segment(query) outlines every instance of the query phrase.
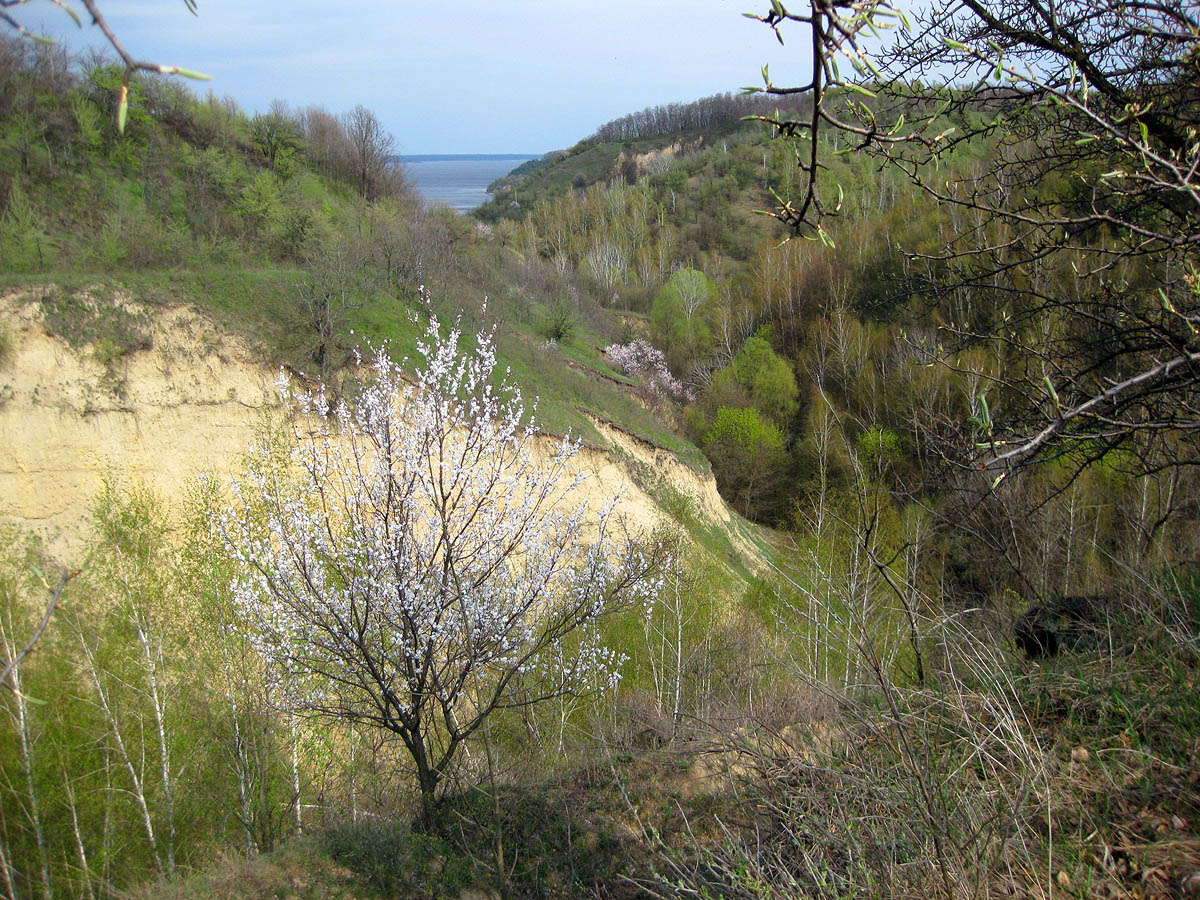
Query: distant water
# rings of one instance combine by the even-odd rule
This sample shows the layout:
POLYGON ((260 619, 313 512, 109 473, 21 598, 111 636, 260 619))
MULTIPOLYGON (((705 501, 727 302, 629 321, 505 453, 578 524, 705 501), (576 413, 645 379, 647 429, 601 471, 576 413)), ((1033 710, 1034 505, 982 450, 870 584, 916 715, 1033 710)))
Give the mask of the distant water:
POLYGON ((488 200, 487 185, 508 173, 522 163, 538 155, 494 154, 490 155, 443 155, 403 156, 399 158, 427 205, 443 204, 461 212, 470 211, 488 200))

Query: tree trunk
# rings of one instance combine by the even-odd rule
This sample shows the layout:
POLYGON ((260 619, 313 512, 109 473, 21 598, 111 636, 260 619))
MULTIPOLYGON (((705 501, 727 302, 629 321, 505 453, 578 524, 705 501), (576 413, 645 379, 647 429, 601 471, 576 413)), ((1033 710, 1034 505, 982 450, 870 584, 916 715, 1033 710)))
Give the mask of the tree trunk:
MULTIPOLYGON (((38 855, 38 867, 42 888, 42 896, 47 900, 53 900, 45 838, 33 775, 32 745, 33 740, 26 701, 21 680, 21 665, 13 666, 10 676, 13 694, 16 704, 16 722, 21 764, 25 778, 28 797, 28 814, 33 831, 38 855)), ((16 660, 17 649, 15 643, 6 641, 6 656, 16 660)), ((10 619, 9 632, 12 624, 10 619)))
POLYGON ((143 778, 126 747, 120 728, 120 724, 110 703, 108 695, 104 688, 102 677, 96 666, 95 658, 91 648, 81 635, 80 640, 88 665, 90 675, 115 744, 115 749, 124 765, 130 780, 132 794, 138 806, 156 870, 159 875, 163 875, 164 869, 152 819, 148 806, 143 778))
POLYGON ((147 632, 135 612, 134 619, 135 629, 144 654, 160 754, 160 776, 162 784, 167 828, 166 842, 167 874, 172 878, 175 873, 174 781, 170 771, 170 747, 167 739, 165 719, 165 700, 160 695, 158 687, 157 666, 161 664, 161 647, 155 648, 158 652, 152 652, 147 632))

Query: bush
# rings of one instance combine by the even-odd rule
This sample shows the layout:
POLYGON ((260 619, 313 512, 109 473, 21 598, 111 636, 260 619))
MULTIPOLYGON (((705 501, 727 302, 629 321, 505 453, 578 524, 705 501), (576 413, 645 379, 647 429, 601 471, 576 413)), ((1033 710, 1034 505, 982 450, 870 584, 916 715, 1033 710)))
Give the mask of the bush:
POLYGON ((667 366, 664 354, 648 342, 640 339, 624 344, 613 344, 605 348, 604 354, 615 367, 631 377, 644 380, 652 393, 662 399, 668 398, 684 402, 691 402, 694 398, 686 386, 672 375, 667 366))
POLYGON ((543 336, 549 340, 558 343, 565 343, 569 341, 576 328, 576 318, 573 304, 564 297, 556 297, 543 308, 540 320, 539 329, 543 336))
POLYGON ((397 822, 364 822, 334 826, 321 835, 322 848, 335 861, 349 869, 372 888, 384 896, 399 897, 439 896, 445 889, 459 888, 469 883, 468 873, 460 864, 452 865, 455 855, 451 846, 437 836, 415 833, 405 824, 397 822))
POLYGON ((721 492, 747 517, 753 518, 767 513, 768 500, 778 494, 778 481, 786 461, 783 432, 768 421, 764 421, 757 410, 720 407, 709 429, 702 439, 704 452, 710 461, 721 492))
POLYGON ((775 352, 764 337, 755 336, 748 339, 729 366, 715 374, 713 380, 713 392, 728 392, 734 383, 742 390, 756 408, 774 422, 785 426, 793 417, 798 407, 799 390, 792 367, 775 352))

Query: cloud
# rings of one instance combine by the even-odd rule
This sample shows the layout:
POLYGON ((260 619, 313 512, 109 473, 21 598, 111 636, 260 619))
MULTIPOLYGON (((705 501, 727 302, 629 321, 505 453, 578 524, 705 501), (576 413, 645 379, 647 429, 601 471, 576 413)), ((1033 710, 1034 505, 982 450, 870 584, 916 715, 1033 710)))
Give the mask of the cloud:
MULTIPOLYGON (((740 15, 757 0, 577 0, 567 4, 540 0, 459 0, 452 4, 422 0, 348 0, 301 4, 288 0, 198 0, 199 16, 191 16, 182 0, 99 0, 101 9, 132 54, 215 75, 214 91, 234 96, 246 109, 264 109, 276 96, 298 106, 319 103, 337 112, 361 103, 373 109, 409 152, 476 152, 549 149, 571 145, 606 120, 654 104, 686 100, 755 83, 764 62, 780 82, 800 80, 801 46, 779 48, 768 30, 740 15)), ((45 28, 74 46, 103 43, 96 29, 79 30, 47 0, 37 0, 22 9, 36 12, 45 28)))

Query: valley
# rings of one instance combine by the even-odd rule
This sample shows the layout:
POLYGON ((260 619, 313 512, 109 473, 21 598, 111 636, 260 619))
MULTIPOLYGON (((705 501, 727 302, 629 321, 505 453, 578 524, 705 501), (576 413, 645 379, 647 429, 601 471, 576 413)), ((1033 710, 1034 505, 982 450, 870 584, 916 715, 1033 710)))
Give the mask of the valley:
MULTIPOLYGON (((1135 11, 1082 0, 1060 11, 1066 27, 1137 53, 1170 31, 1154 75, 1138 80, 1095 47, 1085 88, 1075 44, 1042 48, 1062 77, 1045 83, 939 16, 895 33, 897 53, 851 77, 829 64, 807 89, 764 87, 631 111, 502 175, 478 209, 426 202, 376 112, 277 102, 257 113, 173 77, 0 32, 0 823, 0 896, 8 900, 225 898, 476 898, 1191 897, 1199 890, 1200 580, 1195 130, 1187 93, 1195 83, 1195 11, 1147 27, 1135 11), (903 61, 986 66, 1014 88, 919 77, 903 61)), ((879 5, 817 38, 815 67, 850 52, 838 40, 893 8, 879 5)), ((776 4, 756 18, 784 40, 808 26, 776 4)), ((984 18, 981 32, 1006 46, 1023 38, 984 18)))

